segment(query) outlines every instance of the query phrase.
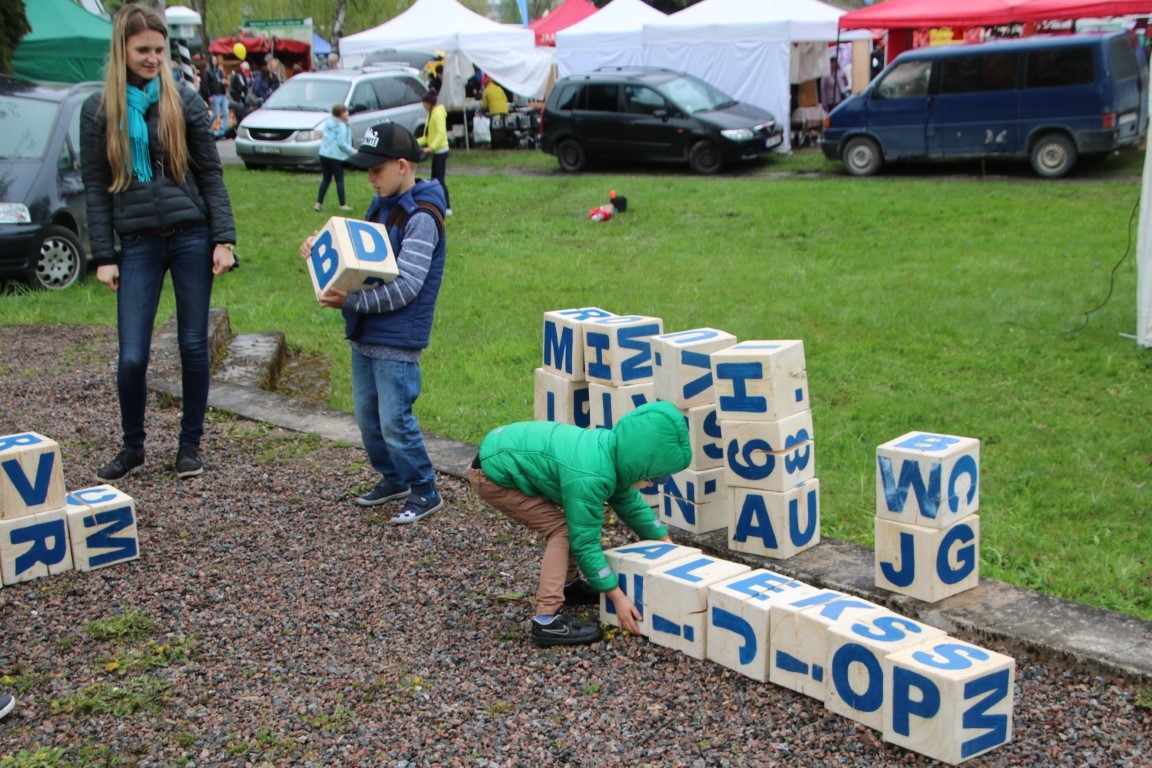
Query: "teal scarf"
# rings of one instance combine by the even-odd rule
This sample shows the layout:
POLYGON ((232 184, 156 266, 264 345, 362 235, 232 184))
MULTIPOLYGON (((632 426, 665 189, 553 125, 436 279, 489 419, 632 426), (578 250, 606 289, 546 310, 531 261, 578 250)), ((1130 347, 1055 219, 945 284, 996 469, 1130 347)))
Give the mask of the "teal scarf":
POLYGON ((159 77, 147 82, 142 90, 130 84, 126 88, 127 111, 127 126, 133 173, 137 179, 143 182, 151 182, 152 178, 148 128, 144 115, 148 108, 159 101, 159 77))

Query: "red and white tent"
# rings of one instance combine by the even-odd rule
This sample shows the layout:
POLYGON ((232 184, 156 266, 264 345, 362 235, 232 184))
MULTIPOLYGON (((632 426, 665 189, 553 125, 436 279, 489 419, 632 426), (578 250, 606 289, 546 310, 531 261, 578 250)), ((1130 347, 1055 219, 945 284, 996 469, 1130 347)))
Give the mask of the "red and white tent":
POLYGON ((562 4, 542 17, 528 24, 528 28, 534 31, 536 38, 536 46, 556 46, 556 33, 569 27, 581 21, 597 12, 597 8, 588 0, 566 0, 562 4))

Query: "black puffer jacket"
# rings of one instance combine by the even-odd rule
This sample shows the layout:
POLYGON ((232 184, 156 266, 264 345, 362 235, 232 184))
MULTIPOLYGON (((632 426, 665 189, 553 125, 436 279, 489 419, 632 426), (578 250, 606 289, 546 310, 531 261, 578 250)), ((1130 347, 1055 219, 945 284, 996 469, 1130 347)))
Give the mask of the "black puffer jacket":
POLYGON ((204 102, 194 90, 178 83, 185 116, 186 140, 189 152, 189 168, 182 186, 169 176, 158 132, 159 109, 155 105, 146 112, 153 177, 149 184, 133 179, 127 190, 114 194, 107 192, 113 175, 106 151, 107 121, 99 92, 88 98, 82 109, 81 138, 82 176, 86 191, 88 217, 93 258, 97 265, 117 263, 113 233, 123 236, 143 232, 187 227, 208 223, 213 243, 236 243, 236 232, 228 193, 224 184, 221 165, 210 128, 209 114, 204 102))

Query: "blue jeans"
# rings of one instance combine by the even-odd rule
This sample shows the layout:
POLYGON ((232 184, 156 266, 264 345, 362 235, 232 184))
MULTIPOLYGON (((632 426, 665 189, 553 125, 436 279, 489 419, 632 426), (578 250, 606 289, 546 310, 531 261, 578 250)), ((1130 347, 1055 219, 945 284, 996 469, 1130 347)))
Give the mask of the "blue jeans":
POLYGON ((417 495, 426 495, 435 489, 435 474, 427 452, 422 434, 412 409, 421 389, 421 369, 419 363, 377 359, 365 356, 353 349, 351 353, 354 413, 372 467, 389 481, 408 487, 417 495))
POLYGON ((210 381, 208 325, 212 285, 212 245, 208 226, 204 225, 179 231, 171 235, 126 236, 121 239, 120 277, 117 307, 119 350, 117 381, 124 449, 143 450, 145 439, 145 410, 148 396, 147 375, 154 324, 166 272, 170 271, 176 300, 178 339, 182 370, 183 408, 179 443, 200 446, 210 381))
POLYGON ((222 135, 226 133, 229 127, 228 108, 228 100, 226 94, 218 94, 210 97, 211 121, 215 122, 216 118, 220 116, 221 120, 217 135, 222 135))

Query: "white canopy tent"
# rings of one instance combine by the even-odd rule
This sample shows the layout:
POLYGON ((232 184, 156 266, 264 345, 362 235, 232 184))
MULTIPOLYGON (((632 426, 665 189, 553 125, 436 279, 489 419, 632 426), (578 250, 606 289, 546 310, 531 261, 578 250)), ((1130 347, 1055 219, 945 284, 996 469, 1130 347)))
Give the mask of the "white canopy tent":
POLYGON ((587 18, 556 33, 556 58, 560 76, 587 73, 604 66, 631 66, 644 64, 642 31, 645 23, 663 20, 667 16, 641 0, 612 0, 609 4, 587 18))
POLYGON ((447 54, 443 82, 442 104, 457 106, 464 104, 464 83, 472 74, 471 64, 475 64, 509 90, 524 96, 538 98, 544 95, 552 69, 553 54, 551 49, 536 49, 534 32, 527 28, 495 22, 470 10, 455 0, 418 0, 410 8, 384 24, 341 39, 339 52, 346 65, 353 65, 369 52, 383 48, 411 49, 431 52, 443 51, 447 54))

